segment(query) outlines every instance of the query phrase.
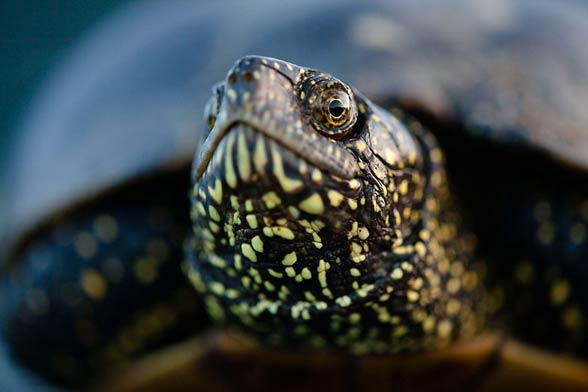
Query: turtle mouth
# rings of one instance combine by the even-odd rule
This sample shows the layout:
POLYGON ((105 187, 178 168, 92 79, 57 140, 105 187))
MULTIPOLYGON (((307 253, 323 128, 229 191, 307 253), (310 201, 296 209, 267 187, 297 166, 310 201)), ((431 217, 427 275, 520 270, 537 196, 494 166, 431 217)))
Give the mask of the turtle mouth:
POLYGON ((300 152, 305 147, 290 142, 288 138, 280 139, 269 132, 265 132, 243 121, 236 121, 208 138, 194 163, 195 184, 219 181, 231 194, 243 196, 253 192, 259 197, 272 190, 286 199, 296 199, 300 196, 321 187, 330 186, 337 188, 352 189, 355 194, 360 182, 352 176, 349 180, 349 171, 344 167, 327 165, 325 171, 325 159, 313 159, 306 154, 300 152))
POLYGON ((329 149, 320 148, 322 144, 314 145, 313 141, 317 141, 318 137, 308 131, 304 131, 298 128, 290 127, 286 129, 280 129, 280 127, 267 127, 262 124, 257 124, 255 120, 238 119, 231 121, 226 121, 224 125, 214 127, 200 148, 195 158, 192 171, 194 181, 198 181, 209 168, 214 156, 220 158, 218 151, 221 144, 234 133, 241 134, 256 135, 247 138, 245 146, 241 141, 239 145, 239 155, 237 159, 237 165, 248 165, 243 160, 246 156, 251 155, 260 159, 259 152, 255 155, 254 141, 264 139, 278 145, 284 150, 294 154, 299 161, 310 164, 336 177, 346 180, 355 179, 357 168, 353 156, 344 147, 329 143, 329 149))

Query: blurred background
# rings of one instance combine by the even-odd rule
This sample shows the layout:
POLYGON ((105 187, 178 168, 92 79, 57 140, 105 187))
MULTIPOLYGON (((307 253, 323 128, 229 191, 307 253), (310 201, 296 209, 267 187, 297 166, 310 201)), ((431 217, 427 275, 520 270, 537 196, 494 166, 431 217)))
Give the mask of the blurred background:
MULTIPOLYGON (((102 0, 70 1, 63 0, 43 1, 36 0, 23 2, 18 0, 3 0, 0 4, 0 68, 0 201, 5 193, 5 187, 10 185, 6 176, 7 162, 11 147, 11 141, 31 99, 51 72, 79 41, 81 37, 89 31, 117 7, 132 2, 128 0, 102 0)), ((42 388, 35 381, 21 376, 21 371, 14 368, 6 358, 5 349, 0 341, 0 391, 11 391, 42 388)), ((2 223, 0 219, 0 233, 2 230, 2 223)), ((0 210, 0 218, 4 214, 0 210)))
POLYGON ((80 37, 98 23, 106 15, 118 6, 132 1, 128 0, 91 0, 76 2, 62 0, 46 1, 32 1, 2 0, 0 7, 0 79, 0 151, 0 156, 4 157, 7 146, 25 106, 48 74, 71 49, 74 44, 79 41, 80 37))

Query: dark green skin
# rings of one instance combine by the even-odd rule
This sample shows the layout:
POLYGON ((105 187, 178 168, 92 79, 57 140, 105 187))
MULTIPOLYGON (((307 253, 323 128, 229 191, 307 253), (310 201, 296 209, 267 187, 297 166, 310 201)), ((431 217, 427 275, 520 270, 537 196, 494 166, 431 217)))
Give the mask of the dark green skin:
POLYGON ((458 338, 471 336, 478 331, 485 316, 480 289, 482 278, 473 267, 472 251, 447 187, 442 154, 432 135, 416 122, 405 125, 342 82, 327 74, 269 58, 247 57, 236 62, 209 107, 209 115, 217 119, 194 164, 192 198, 193 241, 188 274, 214 319, 238 325, 272 345, 343 349, 356 353, 401 353, 428 350, 446 345, 458 338))
MULTIPOLYGON (((173 298, 169 288, 189 287, 178 266, 182 251, 174 234, 150 230, 145 217, 154 206, 170 210, 189 231, 187 193, 188 163, 183 159, 195 149, 198 119, 210 85, 221 77, 227 64, 246 53, 265 53, 327 70, 349 82, 386 108, 403 106, 435 133, 446 155, 448 173, 454 184, 456 198, 470 229, 475 233, 490 275, 502 278, 488 284, 490 310, 499 312, 515 336, 543 347, 587 356, 586 311, 588 304, 586 257, 587 183, 584 171, 565 168, 549 156, 586 169, 586 110, 588 57, 583 49, 586 35, 585 8, 573 2, 525 1, 507 2, 489 10, 469 1, 441 2, 434 0, 424 6, 405 2, 329 2, 263 5, 269 15, 252 11, 252 2, 208 7, 182 4, 163 8, 183 11, 178 28, 160 25, 161 13, 146 22, 150 29, 163 28, 131 50, 122 45, 131 34, 116 34, 117 46, 89 47, 79 58, 91 53, 89 64, 73 64, 61 72, 76 81, 47 92, 22 131, 9 178, 13 199, 8 210, 9 235, 21 243, 18 253, 12 245, 5 247, 14 257, 0 296, 0 310, 5 340, 18 361, 57 382, 81 385, 111 365, 108 355, 96 361, 96 352, 112 344, 128 349, 123 362, 149 349, 126 344, 118 338, 138 313, 157 307, 161 298, 173 298), (155 235, 170 246, 170 267, 151 285, 141 285, 132 271, 148 250, 146 246, 155 235), (107 294, 102 301, 92 300, 98 291, 84 292, 82 279, 86 270, 107 271, 109 256, 118 254, 130 279, 114 282, 105 274, 107 294), (77 233, 69 232, 69 241, 56 241, 55 233, 68 232, 66 221, 95 237, 99 257, 90 261, 76 251, 77 233), (93 226, 97 216, 106 215, 119 219, 119 242, 101 242, 93 226), (78 335, 75 324, 112 315, 117 315, 100 327, 98 343, 87 346, 89 334, 78 335), (81 308, 72 307, 60 296, 38 294, 61 287, 74 287, 74 298, 80 298, 81 308), (111 58, 113 51, 124 57, 119 68, 99 62, 111 58), (172 174, 179 186, 161 186, 160 178, 172 174), (51 313, 65 316, 51 320, 37 312, 47 305, 51 313), (160 173, 171 162, 181 162, 179 170, 160 173), (390 35, 369 36, 365 27, 371 27, 390 35), (163 189, 166 195, 158 200, 144 198, 163 189), (251 37, 244 33, 251 24, 259 27, 251 37), (226 37, 242 37, 235 46, 226 37), (71 354, 79 367, 73 372, 71 354), (130 292, 136 301, 124 301, 130 292), (127 238, 136 241, 128 250, 127 238), (130 200, 120 196, 130 190, 130 200)), ((181 339, 207 323, 197 319, 168 334, 181 339)), ((170 340, 166 332, 153 337, 153 348, 170 340)), ((407 342, 421 342, 418 329, 411 328, 407 342)), ((403 123, 412 123, 400 113, 394 112, 403 123)), ((122 19, 122 26, 134 26, 122 19)))

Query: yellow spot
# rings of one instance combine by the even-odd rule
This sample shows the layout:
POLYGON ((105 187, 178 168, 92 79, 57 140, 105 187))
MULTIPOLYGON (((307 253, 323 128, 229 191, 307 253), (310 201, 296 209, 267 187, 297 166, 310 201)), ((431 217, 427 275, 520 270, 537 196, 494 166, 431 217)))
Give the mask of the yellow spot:
POLYGON ((355 190, 359 189, 360 185, 360 183, 357 179, 353 179, 349 181, 348 185, 350 189, 355 190))
POLYGON ((108 215, 100 215, 95 219, 94 224, 94 231, 97 237, 102 241, 106 243, 109 243, 116 239, 118 232, 118 226, 116 220, 112 216, 108 215))
POLYGON ((364 227, 360 227, 358 230, 358 236, 360 240, 366 240, 369 236, 369 231, 368 229, 364 227))
POLYGON ((319 265, 317 269, 319 281, 321 287, 326 288, 327 286, 326 272, 330 267, 329 263, 324 262, 326 261, 322 259, 319 261, 319 265))
POLYGON ((446 286, 449 293, 453 294, 458 292, 461 286, 461 281, 457 278, 453 278, 448 281, 446 286))
POLYGON ((362 276, 361 275, 361 273, 359 269, 355 268, 351 268, 350 271, 351 276, 356 277, 362 276))
POLYGON ((451 321, 446 319, 442 319, 438 324, 437 329, 438 336, 442 338, 442 339, 446 339, 450 338, 453 327, 451 321))
POLYGON ((183 267, 183 271, 187 274, 188 278, 196 290, 201 293, 205 291, 206 291, 206 286, 200 274, 196 271, 185 264, 181 267, 183 267))
POLYGON ((385 156, 385 160, 386 160, 388 164, 394 165, 396 163, 397 159, 397 157, 393 150, 389 148, 386 148, 384 152, 385 156))
POLYGON ((347 238, 350 239, 356 236, 357 236, 359 228, 358 223, 355 221, 353 221, 351 225, 351 228, 348 233, 347 238))
POLYGON ((288 209, 290 214, 292 218, 297 219, 299 218, 300 214, 300 212, 296 207, 292 206, 288 206, 288 209))
POLYGON ((244 181, 248 181, 251 175, 251 159, 249 153, 248 147, 246 142, 244 133, 239 131, 237 142, 237 162, 239 174, 244 181))
POLYGON ((234 265, 237 270, 241 270, 242 268, 242 264, 241 255, 239 254, 235 254, 234 257, 234 265))
POLYGON ((399 188, 399 193, 402 195, 407 195, 408 193, 408 181, 406 180, 404 180, 400 183, 399 188))
POLYGON ((301 272, 302 279, 303 278, 307 280, 312 278, 312 274, 310 270, 306 267, 305 266, 301 272))
POLYGON ((251 229, 257 229, 258 225, 257 219, 255 215, 253 214, 249 214, 247 215, 246 216, 246 220, 251 229))
POLYGON ((215 182, 214 187, 212 187, 208 186, 208 191, 211 197, 217 204, 221 204, 223 194, 222 189, 222 185, 220 179, 216 179, 215 182))
POLYGON ((208 262, 212 265, 216 267, 221 269, 226 268, 226 264, 225 260, 216 254, 212 253, 207 256, 208 258, 208 262))
POLYGON ((226 93, 228 97, 229 97, 231 101, 235 102, 237 98, 237 94, 235 90, 233 89, 228 89, 226 93))
POLYGON ((552 284, 550 292, 550 300, 553 305, 560 305, 564 303, 568 299, 570 291, 570 284, 566 280, 560 279, 552 284))
POLYGON ((312 173, 311 175, 311 179, 315 182, 317 183, 322 181, 322 174, 320 170, 315 168, 312 173))
POLYGON ((361 245, 358 244, 354 242, 352 242, 350 246, 351 250, 351 254, 354 255, 358 255, 362 253, 362 249, 361 245))
POLYGON ((351 300, 349 296, 344 296, 337 298, 335 301, 339 306, 344 307, 349 307, 347 306, 351 305, 351 300))
POLYGON ((419 297, 420 297, 418 292, 410 290, 408 290, 406 294, 407 298, 409 302, 414 302, 418 301, 419 297))
POLYGON ((225 158, 225 179, 230 188, 236 188, 237 183, 237 179, 233 162, 233 150, 235 139, 234 137, 228 137, 225 158))
POLYGON ((211 291, 212 292, 217 295, 220 296, 224 295, 225 289, 224 285, 222 283, 218 282, 211 282, 209 286, 211 291))
POLYGON ((310 302, 316 302, 316 298, 311 292, 307 291, 306 290, 304 294, 306 299, 306 300, 310 302))
POLYGON ((193 190, 194 194, 194 196, 199 195, 197 196, 203 200, 206 200, 206 195, 201 187, 195 186, 193 190))
MULTIPOLYGON (((244 207, 245 205, 245 210, 248 212, 252 212, 253 210, 253 202, 251 199, 247 199, 245 202, 244 207)), ((238 210, 238 203, 237 206, 233 206, 234 209, 237 210, 238 210)))
POLYGON ((254 156, 253 159, 255 168, 258 173, 263 174, 265 166, 267 163, 267 155, 265 149, 264 141, 262 137, 256 137, 256 144, 254 152, 254 156))
POLYGON ((289 240, 291 240, 295 238, 294 232, 288 228, 286 227, 282 227, 278 226, 276 227, 272 227, 271 230, 273 234, 282 238, 289 240))
POLYGON ((334 207, 339 207, 344 197, 341 193, 335 190, 329 190, 327 194, 330 204, 334 207))
POLYGON ((293 252, 286 254, 282 260, 282 264, 286 266, 290 266, 297 262, 297 255, 295 251, 293 251, 293 252))
POLYGON ((196 203, 196 209, 198 213, 202 216, 206 216, 206 210, 203 203, 199 201, 199 202, 196 203))
POLYGON ((421 289, 423 285, 424 282, 422 278, 418 277, 419 278, 413 279, 409 282, 409 285, 412 289, 417 291, 421 289))
POLYGON ((234 210, 238 210, 239 208, 239 198, 235 195, 231 195, 229 199, 230 199, 230 202, 231 206, 234 210))
POLYGON ((348 199, 348 203, 351 210, 356 210, 358 206, 358 204, 356 200, 352 199, 348 199))
POLYGON ((463 286, 466 291, 473 291, 476 287, 479 281, 478 274, 472 271, 471 271, 464 273, 464 274, 462 278, 463 282, 462 281, 463 286))
POLYGON ((390 275, 392 279, 397 280, 401 279, 403 277, 403 273, 402 269, 398 268, 395 268, 390 275))
POLYGON ((441 162, 443 158, 443 154, 441 150, 437 148, 436 148, 431 151, 430 156, 431 161, 435 163, 441 163, 441 162))
POLYGON ((367 147, 367 145, 363 140, 359 140, 355 142, 356 146, 356 147, 359 152, 363 152, 367 147))
POLYGON ((246 243, 242 243, 244 244, 241 244, 241 253, 248 259, 253 262, 257 262, 257 259, 256 254, 251 245, 246 243))
POLYGON ((324 213, 324 205, 322 199, 318 193, 314 193, 306 199, 299 203, 299 207, 301 210, 306 212, 310 214, 320 215, 324 213))
POLYGON ((107 286, 106 282, 100 274, 93 270, 86 270, 82 272, 81 279, 81 284, 82 288, 87 295, 94 300, 99 301, 103 299, 106 294, 107 290, 107 286))
POLYGON ((447 303, 446 308, 446 312, 447 316, 452 317, 458 314, 460 310, 461 306, 461 304, 458 300, 454 299, 450 299, 447 303))
POLYGON ((417 242, 414 247, 418 255, 423 258, 426 256, 427 250, 426 245, 422 242, 417 242))
POLYGON ((220 230, 220 226, 214 222, 212 221, 210 221, 209 224, 209 226, 212 232, 214 233, 218 233, 220 230))
POLYGON ((215 207, 213 205, 209 205, 209 215, 212 220, 219 222, 220 220, 221 219, 219 214, 215 207))
POLYGON ((271 146, 271 152, 273 163, 273 172, 280 185, 285 192, 288 193, 296 192, 302 188, 304 184, 301 180, 287 177, 284 170, 283 165, 282 159, 279 153, 274 146, 271 146))
POLYGON ((266 205, 267 209, 272 209, 281 204, 281 200, 277 194, 273 191, 270 191, 262 196, 262 199, 266 205))
POLYGON ((435 326, 436 322, 435 318, 433 316, 429 316, 423 321, 422 325, 423 331, 428 334, 434 331, 435 326))
POLYGON ((254 237, 253 238, 251 241, 252 246, 254 250, 260 253, 264 252, 263 251, 263 242, 260 236, 258 235, 254 237))

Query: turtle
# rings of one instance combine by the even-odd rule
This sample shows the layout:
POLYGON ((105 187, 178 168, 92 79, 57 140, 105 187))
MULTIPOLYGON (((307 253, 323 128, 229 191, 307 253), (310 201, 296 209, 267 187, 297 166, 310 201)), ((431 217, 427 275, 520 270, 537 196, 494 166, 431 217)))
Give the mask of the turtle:
POLYGON ((103 388, 185 387, 188 382, 203 389, 230 385, 274 387, 357 388, 385 385, 405 388, 490 389, 537 386, 567 389, 586 387, 586 267, 588 200, 586 179, 588 137, 583 130, 588 58, 583 48, 586 9, 577 2, 429 2, 422 4, 334 2, 289 5, 217 3, 194 6, 183 3, 138 5, 108 23, 76 51, 32 109, 13 154, 1 288, 2 337, 14 360, 50 382, 75 387, 96 383, 103 388), (174 343, 179 345, 148 356, 123 372, 104 378, 104 372, 174 343), (210 319, 221 320, 248 332, 247 337, 218 330, 210 319), (242 56, 256 51, 270 57, 242 56), (205 105, 205 124, 197 118, 205 105), (492 328, 504 332, 481 336, 492 328))

